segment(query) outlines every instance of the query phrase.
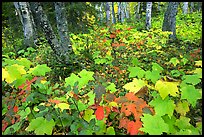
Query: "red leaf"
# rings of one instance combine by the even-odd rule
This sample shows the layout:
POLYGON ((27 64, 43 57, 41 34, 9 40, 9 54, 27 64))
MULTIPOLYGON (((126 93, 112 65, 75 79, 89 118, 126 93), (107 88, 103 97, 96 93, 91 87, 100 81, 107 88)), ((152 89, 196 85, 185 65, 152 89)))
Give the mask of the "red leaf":
POLYGON ((7 128, 8 124, 8 122, 4 122, 6 123, 3 123, 2 130, 3 131, 7 128))
POLYGON ((97 120, 102 120, 104 117, 104 113, 103 106, 98 106, 96 111, 95 112, 95 113, 97 120))
POLYGON ((22 102, 25 102, 26 101, 26 97, 22 99, 22 102))
POLYGON ((15 122, 15 118, 13 118, 11 122, 13 125, 15 122))
POLYGON ((52 103, 59 104, 61 102, 58 100, 54 100, 50 99, 49 102, 52 103))
POLYGON ((143 127, 142 126, 142 122, 138 120, 136 122, 132 121, 128 122, 127 127, 127 132, 131 134, 129 135, 137 135, 139 131, 139 128, 143 127))
POLYGON ((18 106, 14 106, 13 110, 16 114, 18 111, 18 106))

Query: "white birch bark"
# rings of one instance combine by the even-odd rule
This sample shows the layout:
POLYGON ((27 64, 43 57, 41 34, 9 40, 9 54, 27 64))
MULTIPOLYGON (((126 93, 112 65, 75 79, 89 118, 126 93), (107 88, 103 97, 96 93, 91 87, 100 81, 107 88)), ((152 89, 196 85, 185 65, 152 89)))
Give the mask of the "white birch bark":
POLYGON ((183 14, 187 14, 188 12, 188 2, 183 2, 183 14))
POLYGON ((146 28, 148 31, 151 27, 151 18, 152 6, 152 2, 147 2, 146 9, 146 28))

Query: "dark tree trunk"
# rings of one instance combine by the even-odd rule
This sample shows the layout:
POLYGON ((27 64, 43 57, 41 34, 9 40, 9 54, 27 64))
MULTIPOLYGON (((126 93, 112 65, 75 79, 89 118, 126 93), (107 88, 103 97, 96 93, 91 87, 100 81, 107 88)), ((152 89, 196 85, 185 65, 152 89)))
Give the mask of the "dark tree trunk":
POLYGON ((170 31, 174 33, 170 35, 171 40, 172 39, 176 39, 176 18, 178 6, 179 3, 177 2, 169 2, 168 5, 167 9, 165 13, 164 18, 162 29, 162 31, 170 31))

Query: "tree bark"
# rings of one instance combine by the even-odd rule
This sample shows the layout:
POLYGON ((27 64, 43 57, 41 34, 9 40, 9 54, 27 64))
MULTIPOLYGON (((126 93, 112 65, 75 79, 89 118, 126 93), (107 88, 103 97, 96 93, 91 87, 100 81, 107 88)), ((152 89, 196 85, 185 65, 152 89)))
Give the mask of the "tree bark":
POLYGON ((121 2, 118 2, 118 22, 121 22, 121 2))
POLYGON ((112 22, 115 24, 116 23, 115 14, 114 6, 114 2, 112 2, 112 22))
POLYGON ((165 13, 164 18, 162 29, 162 31, 170 31, 174 34, 170 34, 170 37, 169 35, 170 39, 171 39, 175 40, 176 38, 176 17, 178 8, 178 4, 180 3, 177 2, 169 2, 168 5, 167 9, 165 13))
POLYGON ((34 28, 34 24, 30 9, 29 3, 27 2, 14 2, 14 5, 21 21, 23 27, 24 35, 24 42, 25 48, 32 46, 33 48, 34 44, 34 39, 36 38, 34 28))
POLYGON ((122 1, 120 5, 121 11, 121 22, 124 22, 125 17, 124 8, 124 3, 122 1))
POLYGON ((106 24, 109 25, 110 25, 110 7, 108 2, 106 2, 106 24))
POLYGON ((188 12, 188 2, 183 2, 184 6, 183 4, 183 14, 187 14, 188 12))
POLYGON ((51 25, 48 19, 46 14, 45 14, 43 10, 40 2, 30 2, 31 7, 32 11, 36 16, 36 21, 41 27, 44 33, 47 40, 55 54, 58 60, 59 61, 64 64, 69 64, 73 63, 71 62, 69 57, 70 55, 70 46, 68 49, 68 45, 66 46, 61 45, 57 39, 56 35, 55 35, 51 25))
POLYGON ((152 2, 147 2, 147 3, 146 7, 147 5, 146 10, 146 28, 148 31, 151 27, 151 18, 152 6, 152 2))
POLYGON ((190 2, 190 13, 194 12, 194 2, 190 2))
POLYGON ((71 44, 70 46, 70 41, 68 31, 68 25, 67 21, 66 16, 65 6, 63 2, 55 2, 54 5, 55 5, 56 19, 58 31, 59 37, 60 35, 60 40, 59 40, 61 44, 61 46, 64 50, 69 52, 70 54, 73 50, 71 44))
POLYGON ((140 19, 140 3, 142 2, 138 2, 138 4, 136 14, 136 19, 140 19))

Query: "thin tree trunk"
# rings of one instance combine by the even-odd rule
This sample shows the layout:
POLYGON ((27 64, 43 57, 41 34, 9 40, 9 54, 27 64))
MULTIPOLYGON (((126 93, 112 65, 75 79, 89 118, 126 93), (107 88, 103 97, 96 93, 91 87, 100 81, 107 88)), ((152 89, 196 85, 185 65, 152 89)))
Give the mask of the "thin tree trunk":
POLYGON ((194 12, 194 2, 190 2, 190 13, 194 12))
POLYGON ((160 2, 158 2, 158 11, 160 11, 160 2))
POLYGON ((127 2, 124 3, 125 7, 124 5, 125 9, 124 7, 125 11, 125 15, 128 20, 130 18, 129 11, 129 5, 128 7, 129 3, 127 2))
POLYGON ((100 14, 99 12, 100 16, 100 20, 102 24, 103 21, 103 10, 102 9, 103 5, 102 2, 99 8, 100 14))
POLYGON ((139 19, 140 19, 140 3, 142 2, 138 2, 137 10, 136 14, 136 18, 139 19))
POLYGON ((124 4, 125 3, 121 2, 121 22, 124 22, 125 15, 124 10, 124 4))
POLYGON ((34 12, 36 16, 36 20, 41 27, 44 33, 47 40, 55 54, 58 60, 59 61, 64 64, 71 64, 69 56, 70 56, 70 52, 68 46, 68 45, 65 47, 62 46, 57 39, 56 35, 55 35, 51 25, 48 19, 46 14, 44 12, 42 8, 41 3, 37 2, 30 2, 31 7, 33 14, 34 12))
POLYGON ((108 2, 106 2, 106 24, 109 25, 110 25, 110 7, 108 2))
POLYGON ((188 2, 183 2, 184 6, 183 4, 183 14, 187 14, 188 12, 188 2))
POLYGON ((171 39, 176 39, 176 17, 178 8, 178 4, 180 3, 177 2, 169 2, 168 5, 167 9, 165 13, 164 18, 162 29, 162 31, 170 31, 174 33, 169 36, 171 39))
POLYGON ((34 39, 35 36, 34 27, 33 24, 35 23, 31 21, 33 21, 31 17, 31 14, 29 4, 28 2, 14 2, 14 5, 20 18, 23 28, 24 34, 24 42, 25 48, 32 46, 34 46, 34 39))
POLYGON ((115 24, 116 23, 115 14, 114 6, 114 2, 112 2, 112 22, 115 24))
POLYGON ((151 18, 152 6, 152 2, 147 2, 146 13, 146 28, 148 31, 151 27, 151 18))
POLYGON ((121 2, 118 2, 118 22, 121 22, 121 2))

